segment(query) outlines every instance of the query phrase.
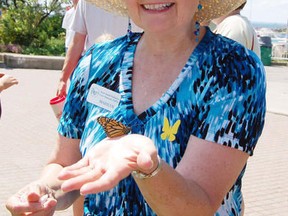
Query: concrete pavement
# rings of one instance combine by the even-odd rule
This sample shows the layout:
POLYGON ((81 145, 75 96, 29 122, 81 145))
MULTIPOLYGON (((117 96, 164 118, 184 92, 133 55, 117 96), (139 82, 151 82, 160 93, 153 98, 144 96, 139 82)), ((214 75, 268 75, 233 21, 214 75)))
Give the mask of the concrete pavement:
MULTIPOLYGON (((2 117, 0 121, 0 168, 1 174, 0 183, 1 187, 0 194, 0 215, 9 215, 5 208, 5 202, 9 196, 26 184, 37 178, 54 145, 57 122, 49 105, 49 101, 55 94, 60 71, 56 70, 12 69, 0 68, 0 72, 8 73, 14 75, 20 82, 18 86, 12 87, 6 91, 1 93, 2 111, 2 117)), ((281 66, 266 67, 267 75, 267 105, 268 111, 264 130, 256 148, 254 156, 249 159, 248 165, 243 184, 243 191, 246 205, 245 216, 288 216, 288 210, 288 135, 287 131, 288 125, 288 67, 281 66)), ((72 216, 71 208, 63 212, 57 212, 55 216, 72 216)))

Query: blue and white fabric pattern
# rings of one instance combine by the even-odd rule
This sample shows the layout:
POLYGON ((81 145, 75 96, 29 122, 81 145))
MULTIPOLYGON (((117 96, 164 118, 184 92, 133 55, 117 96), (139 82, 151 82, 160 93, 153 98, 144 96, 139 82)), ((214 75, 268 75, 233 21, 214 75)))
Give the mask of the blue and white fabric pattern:
MULTIPOLYGON (((158 149, 159 156, 169 164, 175 168, 183 156, 190 136, 191 135, 245 152, 252 155, 258 139, 263 129, 266 106, 265 101, 265 94, 266 88, 264 67, 256 55, 236 42, 212 33, 208 28, 205 35, 193 52, 177 78, 166 93, 154 104, 140 115, 136 115, 133 110, 131 81, 133 74, 133 62, 136 46, 143 33, 131 33, 128 40, 126 35, 113 41, 94 45, 81 59, 72 77, 69 91, 58 130, 61 135, 70 138, 81 139, 80 150, 83 156, 88 152, 90 148, 106 137, 104 130, 97 121, 98 116, 105 116, 116 120, 132 128, 132 133, 142 134, 152 139, 158 149), (120 95, 120 100, 117 106, 111 111, 87 101, 88 94, 94 84, 113 91, 120 95)), ((116 187, 109 191, 85 196, 84 215, 97 215, 101 216, 124 215, 138 216, 155 215, 152 210, 145 201, 131 175, 119 183, 116 187)), ((241 205, 243 201, 241 190, 241 184, 245 169, 245 167, 231 189, 223 199, 222 205, 214 215, 219 216, 241 215, 241 205)))

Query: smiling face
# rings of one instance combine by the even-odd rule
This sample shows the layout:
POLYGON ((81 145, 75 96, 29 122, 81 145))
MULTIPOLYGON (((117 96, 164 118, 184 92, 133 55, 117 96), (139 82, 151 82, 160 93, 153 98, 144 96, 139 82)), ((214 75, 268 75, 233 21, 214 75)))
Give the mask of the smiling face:
POLYGON ((195 13, 197 9, 199 2, 198 0, 136 0, 124 0, 128 10, 128 14, 135 23, 146 31, 162 32, 168 30, 180 30, 183 28, 191 28, 191 25, 194 25, 192 21, 195 13))

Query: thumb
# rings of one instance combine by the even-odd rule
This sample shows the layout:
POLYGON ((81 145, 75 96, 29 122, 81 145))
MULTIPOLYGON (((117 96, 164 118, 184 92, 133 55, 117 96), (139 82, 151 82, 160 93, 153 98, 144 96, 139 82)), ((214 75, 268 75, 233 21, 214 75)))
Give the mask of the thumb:
POLYGON ((137 164, 139 168, 139 170, 148 171, 152 169, 154 164, 154 163, 150 155, 146 152, 140 152, 138 156, 137 157, 137 164))
POLYGON ((31 193, 27 195, 27 200, 30 202, 35 202, 39 201, 40 197, 40 195, 34 192, 31 193))
POLYGON ((30 191, 27 195, 27 200, 30 202, 38 202, 41 198, 44 195, 48 194, 48 190, 45 185, 39 184, 37 183, 30 186, 30 191))
POLYGON ((27 200, 30 202, 35 202, 39 201, 39 200, 41 196, 41 186, 39 184, 35 184, 34 186, 34 184, 30 186, 30 191, 31 192, 27 193, 27 200))

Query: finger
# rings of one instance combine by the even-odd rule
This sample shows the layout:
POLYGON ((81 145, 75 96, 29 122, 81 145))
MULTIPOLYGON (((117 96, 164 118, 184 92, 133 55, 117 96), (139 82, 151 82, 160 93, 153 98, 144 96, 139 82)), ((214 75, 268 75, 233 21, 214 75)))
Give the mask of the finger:
POLYGON ((34 202, 38 201, 41 196, 39 186, 37 186, 33 183, 34 184, 29 185, 26 187, 20 190, 15 196, 17 196, 21 202, 34 202))
POLYGON ((63 89, 58 89, 60 90, 57 90, 56 96, 60 96, 59 97, 65 96, 64 93, 63 89))
POLYGON ((77 177, 78 176, 84 175, 84 174, 89 172, 93 169, 95 168, 92 166, 86 166, 78 169, 69 170, 71 169, 69 169, 64 170, 59 174, 58 178, 61 180, 66 180, 77 177))
POLYGON ((47 195, 48 198, 49 193, 51 193, 45 185, 35 183, 35 184, 30 185, 29 188, 29 192, 26 192, 27 196, 27 200, 30 202, 38 202, 41 198, 42 197, 46 195, 47 195))
POLYGON ((140 152, 137 158, 137 164, 140 170, 148 170, 152 168, 154 164, 152 159, 150 155, 148 153, 144 152, 140 152))
POLYGON ((94 193, 97 193, 109 190, 113 188, 123 179, 127 177, 130 173, 130 172, 120 174, 119 172, 111 171, 107 171, 106 173, 101 176, 98 180, 84 184, 80 189, 80 194, 83 195, 94 193))
POLYGON ((48 203, 51 203, 51 199, 52 200, 52 204, 56 202, 57 202, 54 198, 54 196, 52 190, 46 186, 41 184, 33 184, 28 187, 28 189, 29 191, 25 193, 22 194, 21 199, 22 201, 30 203, 34 203, 38 202, 39 203, 43 206, 48 203))
POLYGON ((49 216, 53 216, 55 212, 55 209, 52 209, 48 211, 42 211, 35 213, 27 215, 28 216, 32 215, 31 216, 33 215, 34 216, 44 216, 42 215, 49 216))
POLYGON ((34 211, 32 215, 35 216, 41 216, 45 215, 46 216, 50 216, 54 215, 55 210, 56 208, 57 202, 58 201, 53 198, 49 198, 44 202, 46 203, 42 203, 42 207, 44 207, 39 211, 35 212, 34 211))
POLYGON ((41 210, 43 210, 43 205, 40 204, 42 203, 36 202, 28 202, 28 200, 26 199, 21 199, 20 196, 16 195, 12 197, 7 201, 6 207, 12 214, 13 215, 22 215, 25 213, 33 212, 37 212, 41 210))
POLYGON ((8 210, 14 213, 32 212, 41 210, 43 207, 37 202, 40 198, 41 196, 41 192, 40 185, 35 183, 33 183, 28 186, 22 189, 16 194, 9 199, 6 205, 6 206, 8 210))
POLYGON ((35 202, 39 201, 40 197, 41 199, 40 190, 39 192, 33 191, 28 193, 27 192, 26 198, 28 202, 35 202))
POLYGON ((83 185, 84 184, 94 181, 101 177, 105 171, 105 170, 101 168, 97 168, 91 169, 90 167, 89 171, 87 171, 81 175, 77 176, 74 177, 67 180, 62 184, 61 189, 65 192, 76 190, 80 189, 83 185))
POLYGON ((44 210, 49 210, 54 208, 55 209, 57 204, 57 200, 56 199, 52 197, 48 197, 48 199, 43 203, 42 204, 44 208, 44 210))
POLYGON ((27 215, 40 216, 44 216, 42 215, 49 216, 53 216, 55 212, 56 208, 57 202, 54 198, 49 198, 45 204, 46 205, 41 205, 44 207, 41 210, 27 213, 23 214, 20 215, 22 215, 29 216, 27 215))
POLYGON ((85 167, 89 166, 89 162, 88 159, 84 158, 80 160, 76 163, 72 165, 68 166, 62 169, 64 170, 68 170, 70 171, 79 169, 85 167))
POLYGON ((81 170, 81 168, 89 167, 89 163, 88 160, 87 160, 83 158, 84 159, 82 159, 76 163, 70 166, 68 166, 62 169, 58 176, 59 180, 65 180, 72 177, 73 175, 73 171, 80 170, 81 170))
POLYGON ((35 193, 32 192, 32 193, 27 194, 27 198, 26 198, 28 202, 35 202, 39 201, 39 200, 41 197, 39 194, 35 193))

